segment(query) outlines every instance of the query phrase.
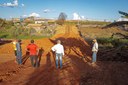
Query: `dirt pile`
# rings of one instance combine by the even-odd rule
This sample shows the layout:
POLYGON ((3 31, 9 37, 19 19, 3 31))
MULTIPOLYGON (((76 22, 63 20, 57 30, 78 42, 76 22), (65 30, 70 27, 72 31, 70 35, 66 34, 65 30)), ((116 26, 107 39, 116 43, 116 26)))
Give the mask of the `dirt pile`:
POLYGON ((98 55, 99 57, 98 56, 98 61, 112 61, 123 62, 127 62, 128 64, 128 53, 127 55, 128 51, 128 48, 127 47, 124 47, 120 48, 116 48, 108 49, 104 50, 106 49, 99 51, 98 55))

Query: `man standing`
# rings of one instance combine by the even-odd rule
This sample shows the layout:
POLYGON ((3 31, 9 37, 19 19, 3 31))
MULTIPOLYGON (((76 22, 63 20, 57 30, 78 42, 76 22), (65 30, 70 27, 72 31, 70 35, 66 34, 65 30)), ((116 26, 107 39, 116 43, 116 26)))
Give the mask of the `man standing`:
POLYGON ((38 51, 38 47, 35 43, 34 45, 34 40, 31 40, 31 43, 27 46, 27 50, 28 50, 30 54, 30 58, 32 66, 34 67, 38 67, 38 55, 37 57, 38 51))
POLYGON ((94 39, 93 42, 94 43, 92 49, 93 54, 92 55, 92 64, 96 62, 97 55, 98 49, 98 44, 96 39, 94 39))
POLYGON ((22 53, 21 44, 21 40, 17 40, 19 41, 16 43, 16 51, 17 57, 16 55, 17 58, 16 59, 19 65, 23 64, 22 63, 22 53))
MULTIPOLYGON (((18 58, 16 57, 17 55, 17 50, 16 46, 17 40, 15 40, 11 43, 13 44, 15 57, 18 58)), ((17 61, 17 60, 16 59, 16 61, 17 61)))
POLYGON ((62 58, 64 55, 64 48, 62 44, 61 46, 61 42, 62 41, 58 40, 56 45, 55 45, 51 48, 53 52, 54 51, 56 54, 56 68, 59 68, 58 62, 60 62, 60 68, 62 68, 62 58))

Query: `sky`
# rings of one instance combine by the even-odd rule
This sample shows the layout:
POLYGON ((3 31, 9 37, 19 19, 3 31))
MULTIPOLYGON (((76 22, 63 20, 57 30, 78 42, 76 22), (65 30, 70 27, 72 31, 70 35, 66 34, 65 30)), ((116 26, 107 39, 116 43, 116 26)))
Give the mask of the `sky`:
POLYGON ((14 18, 19 18, 20 16, 25 17, 33 16, 38 17, 44 18, 57 19, 60 13, 62 12, 66 14, 67 15, 67 19, 84 19, 101 20, 109 20, 113 21, 118 19, 122 16, 117 12, 119 11, 123 11, 128 13, 128 4, 127 6, 128 0, 0 0, 0 18, 7 18, 5 19, 14 18))

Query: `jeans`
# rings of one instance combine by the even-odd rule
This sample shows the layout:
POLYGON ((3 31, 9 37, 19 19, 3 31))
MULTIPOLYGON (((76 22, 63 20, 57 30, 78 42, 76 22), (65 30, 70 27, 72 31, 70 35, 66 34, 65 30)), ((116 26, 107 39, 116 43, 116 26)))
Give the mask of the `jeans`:
POLYGON ((22 64, 22 52, 20 51, 15 52, 17 53, 16 58, 16 60, 18 64, 22 64))
POLYGON ((62 68, 62 53, 56 53, 56 68, 58 68, 59 67, 58 63, 60 62, 60 68, 62 68))
POLYGON ((96 62, 97 52, 93 52, 92 58, 92 62, 96 62))
POLYGON ((30 55, 31 65, 34 67, 38 67, 38 59, 37 55, 30 55))

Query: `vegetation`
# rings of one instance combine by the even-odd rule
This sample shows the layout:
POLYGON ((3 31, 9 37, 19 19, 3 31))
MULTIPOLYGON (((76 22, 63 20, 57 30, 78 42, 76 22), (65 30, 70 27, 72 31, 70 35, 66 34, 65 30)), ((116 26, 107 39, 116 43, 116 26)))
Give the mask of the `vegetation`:
POLYGON ((59 16, 57 22, 56 20, 57 24, 62 25, 63 25, 66 20, 67 16, 65 13, 61 12, 59 16))
POLYGON ((85 38, 86 42, 87 40, 92 47, 92 39, 96 38, 98 42, 99 46, 98 57, 98 61, 114 61, 119 62, 117 61, 122 62, 128 62, 128 58, 127 55, 128 57, 127 51, 128 53, 128 39, 123 38, 125 37, 117 36, 112 36, 114 32, 115 33, 120 33, 126 35, 128 35, 128 32, 126 31, 124 31, 115 27, 106 29, 97 28, 93 28, 89 27, 91 28, 87 27, 89 28, 79 28, 80 31, 83 38, 85 38))
MULTIPOLYGON (((32 22, 27 23, 21 22, 16 22, 14 23, 13 21, 9 21, 1 19, 0 20, 0 38, 5 38, 10 39, 17 38, 24 39, 33 37, 34 38, 40 38, 53 36, 51 35, 53 34, 51 30, 51 29, 54 30, 52 29, 54 28, 50 28, 48 25, 46 29, 42 29, 42 31, 38 32, 33 28, 26 28, 26 26, 30 23, 34 23, 32 22)), ((52 24, 51 22, 50 25, 52 24)))
POLYGON ((114 48, 120 47, 120 46, 128 43, 128 40, 127 39, 123 39, 113 38, 97 38, 99 44, 103 45, 105 47, 113 47, 111 48, 116 47, 114 48))
POLYGON ((120 17, 127 18, 128 18, 128 13, 120 11, 118 12, 124 16, 122 16, 120 17))
POLYGON ((92 39, 96 38, 98 41, 101 47, 113 47, 111 48, 116 47, 118 47, 127 43, 128 43, 128 40, 126 39, 119 39, 124 37, 119 36, 111 36, 115 33, 119 33, 123 34, 128 35, 128 32, 124 31, 121 30, 115 27, 110 29, 109 28, 107 29, 95 28, 89 27, 91 28, 88 27, 86 28, 79 28, 79 30, 81 33, 82 37, 83 37, 90 42, 91 45, 92 39))
POLYGON ((80 24, 83 25, 105 25, 111 22, 99 21, 81 21, 80 24))

